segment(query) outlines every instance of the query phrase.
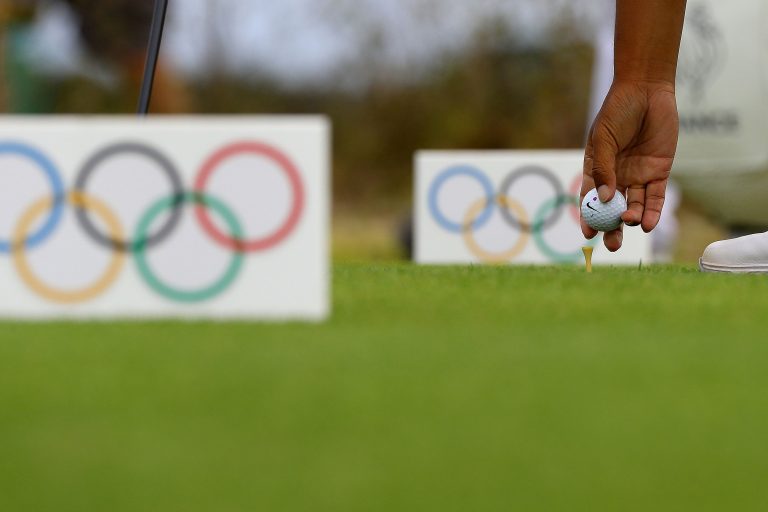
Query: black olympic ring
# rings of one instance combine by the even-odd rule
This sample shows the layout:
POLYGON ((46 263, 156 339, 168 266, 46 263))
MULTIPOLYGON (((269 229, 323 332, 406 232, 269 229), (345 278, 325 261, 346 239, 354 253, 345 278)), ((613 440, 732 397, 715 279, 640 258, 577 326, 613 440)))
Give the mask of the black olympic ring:
MULTIPOLYGON (((541 177, 548 181, 555 191, 555 197, 562 197, 566 195, 565 189, 556 175, 551 171, 543 167, 537 166, 526 166, 514 171, 506 177, 499 188, 499 192, 502 197, 508 197, 509 192, 516 181, 526 176, 536 176, 541 177)), ((510 209, 506 207, 501 207, 500 211, 504 219, 513 227, 528 233, 535 233, 551 227, 558 222, 563 212, 563 208, 554 208, 550 214, 546 218, 534 223, 529 223, 518 219, 510 209)))
POLYGON ((168 219, 154 234, 150 235, 144 240, 117 240, 101 232, 93 223, 86 208, 80 206, 75 208, 76 216, 79 223, 88 235, 99 244, 108 248, 124 252, 135 252, 140 248, 150 248, 164 241, 174 231, 181 219, 184 196, 183 182, 180 174, 171 161, 158 151, 144 144, 127 142, 111 145, 99 151, 87 161, 77 176, 73 189, 76 193, 87 194, 86 185, 98 166, 106 160, 118 154, 135 153, 143 156, 157 163, 170 182, 172 190, 171 197, 175 198, 168 219))

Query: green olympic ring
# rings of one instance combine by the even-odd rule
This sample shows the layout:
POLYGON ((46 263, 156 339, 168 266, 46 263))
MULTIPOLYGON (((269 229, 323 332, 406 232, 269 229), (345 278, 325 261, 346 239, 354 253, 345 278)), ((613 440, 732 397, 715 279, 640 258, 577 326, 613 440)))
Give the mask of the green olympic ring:
MULTIPOLYGON (((557 251, 550 246, 544 238, 544 229, 534 229, 533 232, 535 242, 539 249, 552 260, 557 263, 576 263, 580 261, 583 256, 581 247, 572 253, 565 253, 557 251)), ((542 221, 548 216, 551 211, 564 205, 570 203, 578 206, 579 202, 579 198, 572 196, 560 196, 549 200, 540 207, 535 216, 533 222, 534 227, 543 225, 542 221)), ((595 247, 599 244, 598 236, 588 242, 588 246, 595 247)))
MULTIPOLYGON (((139 272, 142 277, 150 287, 160 295, 173 301, 187 303, 196 303, 209 300, 219 295, 229 288, 238 276, 243 264, 243 251, 239 250, 233 251, 233 257, 228 267, 220 279, 211 285, 199 290, 182 290, 171 287, 160 280, 150 268, 146 254, 147 242, 137 243, 135 254, 139 272)), ((181 203, 193 203, 211 208, 221 216, 229 228, 232 238, 236 240, 243 240, 243 230, 235 215, 220 201, 212 197, 196 193, 186 193, 179 196, 173 196, 160 200, 153 205, 141 219, 136 230, 136 240, 145 241, 149 239, 147 235, 153 222, 162 212, 176 207, 181 203)))

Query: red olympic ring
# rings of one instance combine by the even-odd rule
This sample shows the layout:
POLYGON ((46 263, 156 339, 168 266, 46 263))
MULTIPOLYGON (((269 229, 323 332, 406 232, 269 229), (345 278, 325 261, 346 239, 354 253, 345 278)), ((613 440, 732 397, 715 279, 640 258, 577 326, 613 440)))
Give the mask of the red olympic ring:
POLYGON ((263 156, 277 163, 288 177, 294 198, 293 206, 284 224, 273 233, 263 238, 248 240, 237 240, 219 230, 212 220, 208 209, 201 205, 197 206, 195 210, 196 215, 204 230, 218 243, 232 250, 251 253, 270 249, 282 242, 292 233, 299 221, 303 212, 305 204, 305 194, 299 171, 289 158, 275 148, 264 144, 252 142, 243 142, 224 147, 207 160, 196 179, 194 189, 196 193, 205 194, 205 190, 211 177, 215 171, 225 160, 244 153, 263 156))
MULTIPOLYGON (((577 175, 574 180, 569 190, 570 194, 579 199, 581 194, 582 176, 581 175, 577 175)), ((581 221, 580 208, 574 204, 568 206, 572 216, 575 220, 578 225, 581 221)))

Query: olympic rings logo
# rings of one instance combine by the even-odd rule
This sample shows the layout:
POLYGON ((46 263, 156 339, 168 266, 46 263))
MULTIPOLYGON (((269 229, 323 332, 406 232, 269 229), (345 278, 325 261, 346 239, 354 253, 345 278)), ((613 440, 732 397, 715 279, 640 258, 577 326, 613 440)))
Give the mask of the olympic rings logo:
POLYGON ((90 301, 107 292, 120 276, 129 255, 133 257, 140 276, 152 291, 171 301, 182 303, 197 303, 211 300, 226 291, 237 278, 244 264, 244 255, 272 250, 286 241, 297 228, 305 208, 305 189, 299 170, 287 156, 275 148, 263 143, 250 141, 232 144, 217 151, 204 162, 190 190, 185 189, 180 171, 166 156, 148 145, 128 142, 110 145, 91 156, 77 174, 71 189, 67 190, 59 170, 43 153, 28 145, 14 142, 0 142, 0 156, 14 156, 28 161, 41 171, 49 186, 49 192, 27 208, 16 223, 9 239, 0 239, 0 254, 10 255, 20 278, 28 288, 42 298, 61 304, 74 304, 90 301), (257 156, 275 164, 288 180, 292 198, 288 215, 276 229, 262 237, 247 239, 242 224, 230 207, 207 191, 211 178, 226 161, 242 155, 257 156), (194 207, 194 217, 212 242, 227 249, 231 254, 230 262, 223 274, 213 283, 194 290, 179 289, 165 282, 150 266, 148 253, 168 239, 180 224, 184 206, 194 207), (77 290, 62 290, 43 282, 35 273, 29 261, 28 253, 42 247, 60 225, 67 207, 73 208, 74 217, 85 234, 96 244, 113 253, 107 268, 93 284, 77 290), (125 155, 140 156, 156 164, 171 187, 171 194, 148 206, 142 215, 134 232, 128 234, 107 202, 88 192, 88 187, 98 169, 108 160, 125 155), (168 216, 157 229, 151 230, 164 213, 168 216), (212 212, 222 221, 222 228, 213 221, 212 212))
MULTIPOLYGON (((428 192, 428 207, 431 217, 444 230, 461 236, 470 253, 483 263, 497 264, 510 262, 522 254, 532 239, 540 252, 556 263, 570 263, 579 261, 582 255, 580 246, 576 251, 563 250, 552 246, 545 238, 545 233, 559 222, 567 210, 569 215, 578 226, 580 219, 579 205, 580 175, 576 175, 567 192, 561 181, 551 170, 538 166, 525 166, 512 171, 502 180, 498 191, 486 173, 471 165, 458 165, 442 171, 432 182, 428 192), (479 184, 483 192, 481 197, 472 203, 460 220, 452 220, 440 209, 439 200, 441 192, 447 183, 461 177, 472 179, 479 184), (517 239, 511 248, 497 253, 484 249, 476 239, 476 232, 489 223, 495 211, 499 212, 504 222, 518 233, 517 239), (510 194, 516 183, 527 177, 538 177, 544 180, 552 190, 552 196, 542 204, 531 216, 524 206, 510 194)), ((588 245, 596 247, 599 239, 593 239, 588 245)))

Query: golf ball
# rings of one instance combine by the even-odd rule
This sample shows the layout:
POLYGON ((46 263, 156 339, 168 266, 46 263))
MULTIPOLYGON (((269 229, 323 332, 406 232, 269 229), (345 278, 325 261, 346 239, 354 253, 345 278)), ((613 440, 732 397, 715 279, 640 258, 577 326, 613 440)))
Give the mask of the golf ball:
POLYGON ((606 203, 601 202, 596 189, 592 189, 584 198, 581 207, 582 217, 591 228, 603 232, 609 232, 617 229, 622 225, 621 215, 627 211, 627 203, 625 197, 617 191, 612 200, 606 203))

